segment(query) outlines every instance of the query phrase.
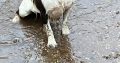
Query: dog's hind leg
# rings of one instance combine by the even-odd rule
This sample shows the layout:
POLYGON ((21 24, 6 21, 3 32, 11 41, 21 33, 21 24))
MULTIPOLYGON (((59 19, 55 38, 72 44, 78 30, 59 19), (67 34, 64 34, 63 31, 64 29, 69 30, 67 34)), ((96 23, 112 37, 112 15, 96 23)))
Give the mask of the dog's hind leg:
POLYGON ((70 31, 67 25, 67 21, 68 23, 67 19, 69 14, 70 9, 66 10, 63 14, 63 19, 62 30, 62 34, 67 35, 71 32, 70 31))
POLYGON ((33 4, 32 0, 23 0, 22 3, 21 3, 16 15, 15 16, 12 21, 14 22, 18 22, 20 19, 20 17, 23 18, 29 15, 31 11, 32 7, 33 9, 33 4))
POLYGON ((12 20, 13 23, 19 22, 20 21, 20 17, 16 14, 12 20))
POLYGON ((50 20, 48 20, 47 25, 45 25, 48 38, 48 42, 47 46, 50 47, 56 47, 57 45, 57 44, 54 37, 52 29, 50 24, 50 20))

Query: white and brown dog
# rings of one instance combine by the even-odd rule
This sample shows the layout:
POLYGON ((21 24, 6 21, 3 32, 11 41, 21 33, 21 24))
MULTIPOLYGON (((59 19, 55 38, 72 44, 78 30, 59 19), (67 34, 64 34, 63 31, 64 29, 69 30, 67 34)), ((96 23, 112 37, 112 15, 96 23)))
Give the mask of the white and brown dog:
POLYGON ((65 35, 70 33, 70 31, 67 25, 67 19, 69 12, 70 9, 73 3, 73 0, 23 0, 20 6, 18 11, 17 12, 17 13, 13 19, 13 22, 16 22, 20 20, 20 17, 23 18, 29 15, 31 13, 29 12, 39 13, 40 13, 40 14, 42 18, 43 20, 44 18, 44 22, 47 32, 46 32, 48 36, 48 42, 47 46, 49 47, 50 46, 56 47, 57 45, 57 44, 54 37, 53 32, 50 25, 50 21, 57 21, 62 15, 63 17, 62 31, 63 35, 64 33, 65 35))

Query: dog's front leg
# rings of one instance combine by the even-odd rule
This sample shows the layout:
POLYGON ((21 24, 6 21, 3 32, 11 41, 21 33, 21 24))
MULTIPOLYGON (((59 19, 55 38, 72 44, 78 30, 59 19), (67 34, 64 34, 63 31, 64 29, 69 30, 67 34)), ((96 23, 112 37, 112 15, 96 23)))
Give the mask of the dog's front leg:
POLYGON ((67 20, 69 13, 70 10, 69 9, 67 10, 63 13, 63 21, 62 28, 62 32, 65 36, 66 35, 70 34, 70 31, 67 24, 68 20, 67 20))
POLYGON ((50 24, 50 20, 48 19, 47 25, 45 25, 48 38, 48 42, 47 46, 50 47, 56 47, 57 45, 57 43, 56 43, 54 35, 50 24))

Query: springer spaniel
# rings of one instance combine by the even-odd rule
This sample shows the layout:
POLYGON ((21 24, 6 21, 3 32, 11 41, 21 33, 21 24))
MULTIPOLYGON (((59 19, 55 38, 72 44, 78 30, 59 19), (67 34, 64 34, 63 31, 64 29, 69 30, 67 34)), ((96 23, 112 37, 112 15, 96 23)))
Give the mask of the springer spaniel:
POLYGON ((12 21, 15 22, 19 21, 21 17, 22 18, 23 18, 29 15, 31 12, 38 13, 41 15, 42 19, 44 19, 44 21, 43 21, 45 25, 46 31, 48 32, 46 32, 48 36, 48 42, 47 46, 50 47, 48 46, 56 47, 57 45, 57 44, 54 37, 52 29, 50 23, 50 21, 55 21, 59 20, 62 15, 63 17, 62 32, 62 33, 66 35, 70 33, 70 31, 67 25, 67 19, 69 12, 70 9, 73 3, 73 0, 23 0, 17 12, 16 13, 16 14, 12 21))

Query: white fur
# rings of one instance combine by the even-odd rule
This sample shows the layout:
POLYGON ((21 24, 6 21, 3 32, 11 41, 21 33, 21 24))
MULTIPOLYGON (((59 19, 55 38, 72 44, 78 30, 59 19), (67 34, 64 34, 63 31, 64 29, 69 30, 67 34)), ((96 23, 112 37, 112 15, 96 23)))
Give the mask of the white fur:
POLYGON ((48 36, 48 42, 47 46, 50 47, 50 46, 55 47, 57 46, 57 44, 54 37, 52 29, 50 25, 49 19, 48 22, 46 26, 44 27, 46 27, 46 31, 48 36))
POLYGON ((20 5, 19 10, 19 14, 21 17, 25 17, 25 16, 29 15, 30 12, 33 6, 33 4, 32 0, 23 0, 21 4, 20 5))
POLYGON ((42 2, 46 10, 46 14, 49 10, 51 10, 56 7, 58 7, 62 5, 63 7, 68 6, 70 6, 73 2, 73 0, 42 0, 42 2))
POLYGON ((25 17, 25 16, 29 15, 30 11, 34 12, 35 13, 40 13, 40 12, 35 5, 34 3, 33 5, 33 0, 23 0, 19 8, 19 13, 21 17, 25 17))
POLYGON ((20 17, 17 15, 16 14, 12 21, 14 23, 16 23, 20 21, 20 17))
POLYGON ((65 36, 66 35, 70 34, 70 31, 67 25, 68 24, 63 24, 62 27, 62 32, 65 36))
POLYGON ((70 31, 67 25, 68 19, 67 18, 69 14, 70 9, 68 10, 64 13, 64 17, 62 27, 62 32, 65 36, 66 35, 70 34, 70 31))
POLYGON ((56 7, 60 7, 59 6, 58 2, 59 3, 57 0, 41 0, 46 10, 46 13, 50 10, 56 7))
POLYGON ((32 12, 36 13, 40 13, 40 12, 37 8, 35 4, 33 4, 33 6, 31 10, 32 12))

